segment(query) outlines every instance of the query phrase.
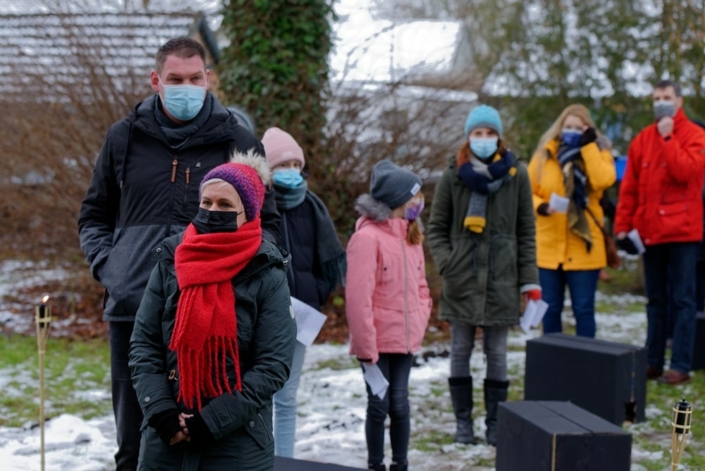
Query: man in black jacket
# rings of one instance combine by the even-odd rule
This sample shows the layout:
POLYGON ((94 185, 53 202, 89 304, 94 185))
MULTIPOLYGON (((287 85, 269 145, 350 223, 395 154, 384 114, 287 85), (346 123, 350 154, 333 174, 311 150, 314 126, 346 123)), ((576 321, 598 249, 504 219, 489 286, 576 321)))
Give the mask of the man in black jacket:
MULTIPOLYGON (((155 69, 151 73, 151 86, 156 93, 137 105, 128 117, 114 124, 108 131, 94 169, 91 182, 82 205, 78 222, 81 246, 90 265, 91 274, 106 288, 103 319, 110 322, 111 373, 113 405, 117 428, 118 451, 115 456, 118 471, 136 470, 138 460, 142 414, 132 385, 128 363, 128 352, 135 316, 154 264, 150 251, 166 237, 181 232, 198 212, 200 180, 213 168, 227 161, 234 152, 265 154, 261 143, 208 91, 210 74, 205 65, 205 49, 191 38, 175 38, 166 43, 157 51, 155 69)), ((278 243, 280 219, 271 189, 267 194, 262 212, 262 223, 266 238, 278 243)))

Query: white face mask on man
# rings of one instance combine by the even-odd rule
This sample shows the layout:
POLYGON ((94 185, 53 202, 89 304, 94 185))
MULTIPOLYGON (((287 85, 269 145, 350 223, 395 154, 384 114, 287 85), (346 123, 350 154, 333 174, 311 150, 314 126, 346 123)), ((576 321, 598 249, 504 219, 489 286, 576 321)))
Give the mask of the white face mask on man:
POLYGON ((656 121, 660 121, 663 117, 674 117, 676 110, 676 105, 674 101, 666 100, 661 100, 654 103, 654 113, 656 121))

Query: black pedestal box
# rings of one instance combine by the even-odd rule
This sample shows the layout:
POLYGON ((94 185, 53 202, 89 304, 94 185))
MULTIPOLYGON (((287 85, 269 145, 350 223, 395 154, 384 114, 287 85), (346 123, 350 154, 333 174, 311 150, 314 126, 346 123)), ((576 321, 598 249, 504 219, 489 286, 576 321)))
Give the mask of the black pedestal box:
POLYGON ((323 463, 300 460, 288 458, 275 457, 274 471, 357 471, 364 468, 354 468, 327 463, 323 463))
POLYGON ((498 415, 498 434, 496 458, 496 471, 630 471, 632 434, 568 402, 532 401, 517 402, 500 403, 498 415))
POLYGON ((698 312, 697 317, 696 338, 692 366, 692 370, 700 370, 705 369, 705 312, 698 312))
POLYGON ((640 422, 645 419, 647 353, 645 348, 582 337, 570 336, 562 334, 549 334, 526 342, 525 400, 556 401, 569 401, 619 426, 625 421, 640 422))

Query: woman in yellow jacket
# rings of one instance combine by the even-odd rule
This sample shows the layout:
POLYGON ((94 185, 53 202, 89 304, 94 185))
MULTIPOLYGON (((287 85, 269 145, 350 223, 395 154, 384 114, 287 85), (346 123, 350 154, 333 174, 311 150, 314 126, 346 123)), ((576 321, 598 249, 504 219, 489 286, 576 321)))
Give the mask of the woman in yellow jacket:
POLYGON ((567 107, 542 137, 529 166, 529 173, 532 185, 534 207, 536 212, 537 261, 543 298, 549 305, 543 320, 543 333, 562 332, 561 316, 566 283, 569 289, 578 336, 595 337, 594 299, 600 270, 606 266, 606 255, 603 235, 598 224, 603 224, 603 212, 599 203, 604 191, 615 182, 616 176, 610 141, 599 134, 587 108, 578 103, 567 107), (567 201, 567 211, 561 208, 567 201))

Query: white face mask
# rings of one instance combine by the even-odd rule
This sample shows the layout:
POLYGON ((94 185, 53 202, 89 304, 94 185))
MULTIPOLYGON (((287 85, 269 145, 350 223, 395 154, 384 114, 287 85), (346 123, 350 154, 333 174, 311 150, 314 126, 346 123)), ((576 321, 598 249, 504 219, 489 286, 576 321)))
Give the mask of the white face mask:
POLYGON ((676 109, 676 105, 674 101, 666 100, 661 100, 654 103, 654 109, 655 119, 658 121, 665 117, 671 117, 675 116, 676 109))

